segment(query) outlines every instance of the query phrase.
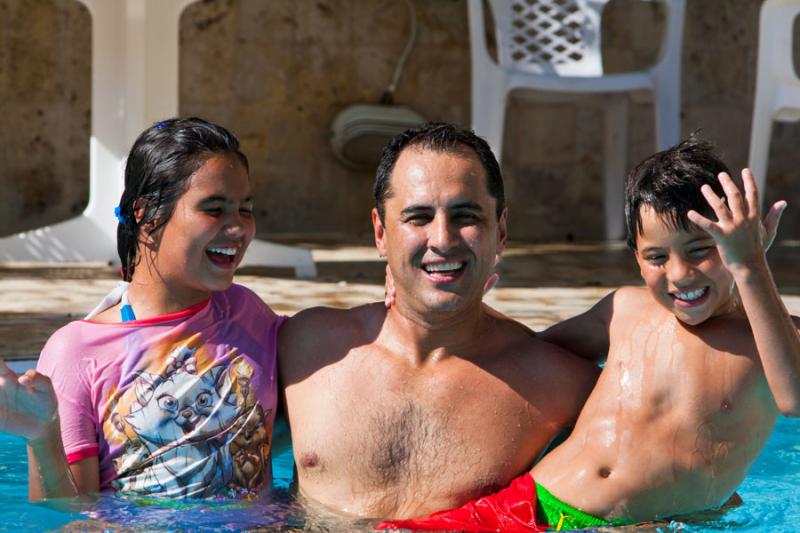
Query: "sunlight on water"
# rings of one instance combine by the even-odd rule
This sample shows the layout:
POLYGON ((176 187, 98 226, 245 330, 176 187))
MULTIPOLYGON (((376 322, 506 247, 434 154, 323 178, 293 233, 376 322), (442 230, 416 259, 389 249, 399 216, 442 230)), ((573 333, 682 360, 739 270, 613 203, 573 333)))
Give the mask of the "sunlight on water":
MULTIPOLYGON (((289 489, 293 468, 290 449, 282 450, 274 460, 274 494, 270 499, 250 502, 215 501, 190 502, 137 499, 108 495, 76 512, 63 512, 28 503, 26 497, 26 456, 23 440, 0 434, 0 519, 0 531, 30 532, 66 528, 71 531, 234 531, 249 530, 272 531, 343 531, 369 530, 369 524, 335 521, 328 517, 312 516, 290 497, 289 489)), ((768 444, 738 492, 745 501, 744 505, 710 521, 706 519, 675 521, 661 531, 704 532, 729 531, 748 533, 765 531, 784 533, 797 531, 800 523, 800 430, 800 419, 781 419, 768 444)), ((280 439, 285 426, 278 426, 275 440, 280 439)))

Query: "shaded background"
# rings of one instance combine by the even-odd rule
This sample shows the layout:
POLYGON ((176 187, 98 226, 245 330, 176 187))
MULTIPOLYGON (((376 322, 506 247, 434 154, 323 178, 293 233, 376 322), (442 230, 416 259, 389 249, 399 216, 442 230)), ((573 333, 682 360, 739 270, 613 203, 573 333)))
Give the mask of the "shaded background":
MULTIPOLYGON (((353 103, 376 103, 388 84, 407 39, 409 21, 405 3, 394 0, 206 0, 190 5, 182 15, 180 33, 180 114, 199 116, 223 124, 239 136, 250 162, 258 219, 258 236, 276 241, 370 243, 371 172, 346 169, 334 157, 329 146, 330 123, 338 111, 353 103)), ((89 12, 75 0, 0 0, 0 236, 64 220, 81 212, 88 201, 91 25, 89 12)), ((508 106, 503 161, 509 207, 511 236, 516 242, 589 241, 603 238, 602 180, 603 130, 602 100, 588 96, 572 103, 534 103, 515 96, 508 106)), ((733 170, 746 165, 755 82, 759 0, 687 0, 684 36, 682 86, 682 136, 702 127, 704 137, 716 144, 733 170)), ((396 92, 395 102, 410 106, 429 120, 470 124, 469 43, 465 0, 413 0, 417 13, 418 37, 396 92)), ((640 68, 654 60, 663 16, 659 4, 634 0, 612 0, 607 7, 603 30, 607 70, 614 72, 640 68)), ((789 200, 779 239, 800 239, 800 192, 793 186, 798 159, 798 124, 775 124, 765 200, 789 200)), ((652 106, 637 97, 631 107, 629 131, 630 167, 654 150, 652 106)))

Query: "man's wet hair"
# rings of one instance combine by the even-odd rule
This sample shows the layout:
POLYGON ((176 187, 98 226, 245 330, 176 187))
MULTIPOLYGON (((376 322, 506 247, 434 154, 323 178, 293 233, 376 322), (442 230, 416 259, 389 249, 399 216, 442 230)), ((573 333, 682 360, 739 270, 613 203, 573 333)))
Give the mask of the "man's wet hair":
POLYGON ((428 123, 421 126, 409 129, 393 138, 384 150, 377 171, 373 190, 377 209, 381 222, 385 223, 385 201, 392 196, 392 191, 390 179, 397 160, 404 149, 411 147, 445 153, 465 155, 475 153, 486 173, 488 193, 496 200, 496 214, 498 221, 505 208, 504 187, 499 165, 487 142, 469 129, 464 129, 448 123, 428 123))
POLYGON ((625 187, 625 214, 628 246, 633 250, 637 249, 636 241, 641 231, 642 222, 641 211, 643 207, 651 207, 672 229, 690 231, 698 228, 687 217, 688 211, 693 210, 712 220, 716 220, 716 216, 701 192, 701 186, 708 183, 719 197, 724 197, 724 192, 717 177, 720 172, 730 173, 728 168, 716 154, 714 146, 693 133, 690 137, 679 144, 649 157, 637 165, 627 176, 625 187))

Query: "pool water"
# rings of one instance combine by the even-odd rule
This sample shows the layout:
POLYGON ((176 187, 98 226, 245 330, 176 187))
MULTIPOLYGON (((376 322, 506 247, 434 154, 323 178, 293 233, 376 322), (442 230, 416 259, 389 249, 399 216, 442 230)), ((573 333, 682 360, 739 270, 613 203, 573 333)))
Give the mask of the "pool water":
MULTIPOLYGON (((60 511, 27 502, 27 463, 24 442, 20 439, 0 433, 0 531, 30 532, 57 529, 77 521, 90 521, 74 525, 72 530, 139 531, 237 531, 245 529, 263 528, 270 531, 285 531, 309 528, 316 530, 354 530, 353 523, 344 528, 330 522, 310 520, 291 498, 289 492, 293 469, 293 461, 290 448, 280 451, 274 459, 274 495, 269 501, 245 502, 168 502, 133 500, 117 496, 105 496, 77 512, 60 511), (117 525, 105 527, 98 520, 117 525)), ((719 531, 788 533, 800 530, 800 419, 781 418, 768 443, 738 492, 746 503, 720 516, 702 517, 672 522, 660 531, 710 532, 719 531)), ((285 425, 276 427, 276 441, 285 431, 285 425)))

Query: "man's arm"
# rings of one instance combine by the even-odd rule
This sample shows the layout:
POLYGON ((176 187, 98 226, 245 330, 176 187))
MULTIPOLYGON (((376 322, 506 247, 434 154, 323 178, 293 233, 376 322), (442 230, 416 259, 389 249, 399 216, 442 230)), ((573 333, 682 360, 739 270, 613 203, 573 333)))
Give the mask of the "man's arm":
POLYGON ((717 216, 717 222, 710 221, 695 211, 690 211, 688 215, 690 220, 711 234, 715 240, 722 260, 734 277, 745 312, 750 323, 755 343, 769 386, 780 412, 786 416, 800 417, 800 336, 798 332, 798 323, 790 316, 781 299, 775 284, 765 256, 763 238, 759 216, 759 200, 753 176, 747 168, 742 173, 745 194, 744 198, 730 177, 724 173, 718 175, 726 196, 725 203, 714 193, 710 186, 704 185, 701 191, 717 216))
POLYGON ((609 345, 609 326, 613 309, 613 303, 619 291, 614 291, 603 298, 586 312, 556 324, 536 336, 569 351, 580 357, 594 362, 598 362, 606 358, 609 345))

